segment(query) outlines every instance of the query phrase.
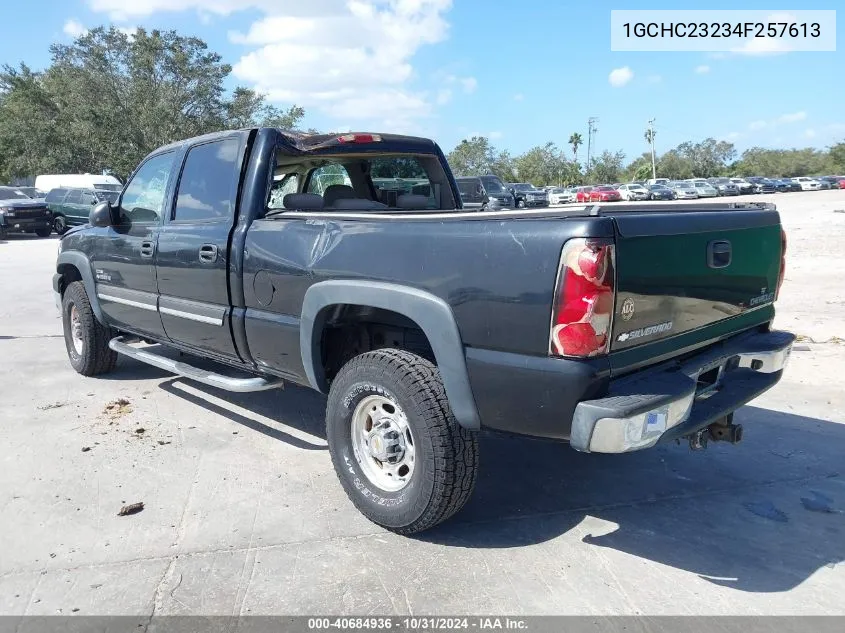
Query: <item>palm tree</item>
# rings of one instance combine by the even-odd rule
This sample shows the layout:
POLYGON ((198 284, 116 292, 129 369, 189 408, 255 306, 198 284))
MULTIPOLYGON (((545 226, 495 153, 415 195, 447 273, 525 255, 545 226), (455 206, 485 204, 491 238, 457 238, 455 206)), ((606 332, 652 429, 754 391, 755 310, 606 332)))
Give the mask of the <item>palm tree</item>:
POLYGON ((577 153, 578 149, 583 143, 581 135, 578 133, 572 133, 568 141, 568 142, 572 148, 575 162, 577 162, 577 153))

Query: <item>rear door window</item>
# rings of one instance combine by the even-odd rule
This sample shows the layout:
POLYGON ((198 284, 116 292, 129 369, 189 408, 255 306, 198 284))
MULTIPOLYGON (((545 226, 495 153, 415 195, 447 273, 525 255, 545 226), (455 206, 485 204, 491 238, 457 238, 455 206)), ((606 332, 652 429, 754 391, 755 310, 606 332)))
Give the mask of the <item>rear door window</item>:
POLYGON ((82 191, 77 189, 78 190, 71 190, 68 194, 65 200, 64 199, 65 204, 80 204, 82 201, 82 191))
POLYGON ((177 222, 202 222, 230 220, 234 215, 240 171, 240 142, 238 138, 233 137, 193 147, 188 152, 179 182, 176 202, 173 212, 173 219, 177 222))
POLYGON ((62 202, 68 190, 60 188, 50 190, 45 197, 45 201, 49 203, 58 203, 62 202))

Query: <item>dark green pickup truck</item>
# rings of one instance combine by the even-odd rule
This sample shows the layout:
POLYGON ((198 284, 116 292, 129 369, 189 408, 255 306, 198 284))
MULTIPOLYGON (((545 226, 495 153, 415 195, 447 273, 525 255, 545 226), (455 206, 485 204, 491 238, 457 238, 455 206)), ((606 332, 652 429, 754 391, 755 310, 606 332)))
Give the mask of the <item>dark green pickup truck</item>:
POLYGON ((45 199, 54 216, 53 225, 54 230, 60 235, 64 234, 70 226, 87 225, 91 209, 97 204, 105 201, 116 202, 121 192, 111 191, 89 188, 57 188, 50 191, 45 199))

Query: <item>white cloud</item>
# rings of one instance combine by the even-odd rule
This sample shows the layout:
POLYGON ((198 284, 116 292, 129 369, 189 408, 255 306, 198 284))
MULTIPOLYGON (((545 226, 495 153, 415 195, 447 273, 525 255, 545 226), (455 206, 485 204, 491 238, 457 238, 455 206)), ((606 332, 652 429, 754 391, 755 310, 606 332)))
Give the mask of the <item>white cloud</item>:
POLYGON ((460 80, 465 93, 469 94, 473 93, 477 89, 478 83, 475 77, 467 77, 460 80))
MULTIPOLYGON (((455 89, 433 81, 423 82, 414 68, 414 56, 424 47, 443 41, 450 31, 444 15, 451 9, 453 0, 310 0, 305 3, 282 2, 277 0, 94 0, 87 0, 92 10, 106 13, 114 20, 124 21, 157 13, 195 10, 199 17, 225 16, 237 12, 247 15, 257 11, 258 17, 245 30, 229 32, 229 40, 246 48, 232 67, 235 78, 264 94, 273 102, 294 103, 356 125, 362 122, 407 131, 432 114, 437 105, 449 102, 455 89)), ((468 95, 478 87, 474 77, 458 77, 456 87, 468 95)))
POLYGON ((805 120, 807 116, 806 112, 802 111, 781 115, 776 121, 777 124, 791 123, 805 120))
POLYGON ((608 76, 609 83, 614 87, 622 87, 631 81, 634 75, 633 71, 627 66, 624 67, 613 69, 608 76))
POLYGON ((524 95, 521 93, 516 93, 513 97, 514 100, 519 102, 524 100, 524 95))
POLYGON ((709 73, 711 69, 710 66, 706 65, 699 65, 693 70, 697 74, 705 74, 709 73))
POLYGON ((647 77, 647 79, 648 83, 653 84, 657 84, 662 82, 662 76, 658 74, 654 74, 656 75, 651 75, 647 77))
POLYGON ((444 105, 448 103, 452 100, 452 91, 449 89, 442 89, 437 93, 436 102, 439 105, 444 105))
POLYGON ((804 136, 809 139, 815 138, 817 135, 816 131, 812 128, 807 128, 804 133, 804 136))
POLYGON ((63 32, 70 37, 75 38, 85 35, 87 33, 87 29, 78 21, 74 19, 68 19, 63 26, 63 32))

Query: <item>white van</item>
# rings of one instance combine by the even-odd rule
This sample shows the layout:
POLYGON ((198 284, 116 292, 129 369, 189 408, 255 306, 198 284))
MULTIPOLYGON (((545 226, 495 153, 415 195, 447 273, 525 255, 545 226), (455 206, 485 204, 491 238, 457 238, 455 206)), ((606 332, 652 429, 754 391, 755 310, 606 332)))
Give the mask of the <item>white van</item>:
POLYGON ((61 174, 57 175, 40 175, 35 178, 35 187, 39 190, 47 192, 60 187, 85 188, 90 188, 111 191, 121 191, 123 187, 122 183, 118 179, 113 176, 105 175, 83 174, 61 174))
POLYGON ((653 178, 647 180, 646 183, 648 185, 660 185, 667 186, 670 181, 668 178, 653 178))

